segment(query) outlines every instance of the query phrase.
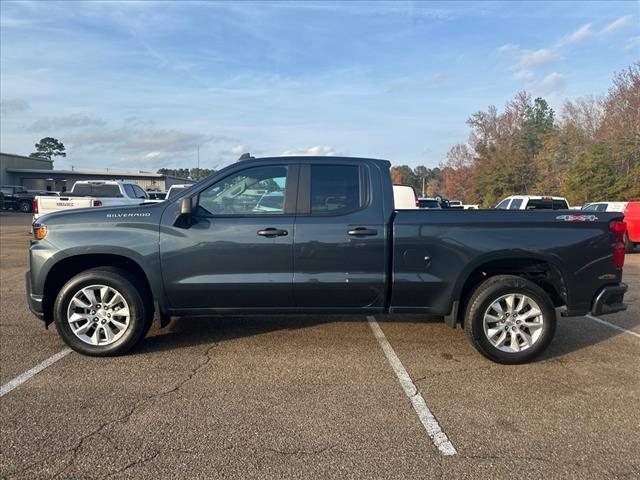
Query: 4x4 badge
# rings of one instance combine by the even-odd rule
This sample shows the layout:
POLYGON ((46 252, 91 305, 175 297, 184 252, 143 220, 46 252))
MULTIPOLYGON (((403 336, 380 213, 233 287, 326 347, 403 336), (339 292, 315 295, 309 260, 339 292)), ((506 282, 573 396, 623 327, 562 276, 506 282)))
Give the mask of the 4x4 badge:
POLYGON ((562 220, 572 222, 582 222, 589 221, 591 222, 599 220, 597 219, 599 218, 595 215, 560 215, 555 218, 558 220, 562 220))

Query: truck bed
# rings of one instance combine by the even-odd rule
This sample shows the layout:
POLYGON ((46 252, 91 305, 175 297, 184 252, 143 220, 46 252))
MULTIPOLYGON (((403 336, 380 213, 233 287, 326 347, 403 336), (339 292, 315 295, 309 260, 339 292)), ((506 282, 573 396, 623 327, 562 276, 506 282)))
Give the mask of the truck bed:
POLYGON ((466 280, 475 274, 482 275, 483 269, 507 271, 528 262, 532 275, 558 276, 554 281, 562 281, 567 307, 574 313, 580 314, 589 312, 593 293, 606 284, 620 282, 621 272, 615 278, 601 273, 611 270, 613 242, 609 230, 609 221, 623 218, 623 214, 612 212, 599 212, 595 215, 584 215, 578 211, 562 210, 511 211, 507 210, 399 210, 395 211, 393 223, 392 297, 391 302, 392 310, 398 312, 423 311, 447 315, 453 307, 450 299, 458 298, 466 280), (576 255, 575 252, 583 252, 589 255, 576 255))

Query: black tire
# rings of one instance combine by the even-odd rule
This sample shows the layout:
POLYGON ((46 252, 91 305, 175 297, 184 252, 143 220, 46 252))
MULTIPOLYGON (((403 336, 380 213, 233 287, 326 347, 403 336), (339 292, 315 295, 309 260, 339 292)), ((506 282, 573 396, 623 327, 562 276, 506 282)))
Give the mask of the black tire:
POLYGON ((520 364, 530 362, 547 348, 555 334, 556 326, 556 313, 554 305, 549 296, 541 287, 530 281, 517 276, 507 275, 499 275, 491 277, 480 284, 472 294, 469 300, 465 315, 464 326, 464 332, 471 344, 483 355, 493 361, 503 364, 520 364), (519 294, 525 294, 538 304, 543 315, 543 324, 540 336, 535 343, 526 349, 518 352, 506 352, 499 349, 492 344, 484 333, 484 315, 491 304, 501 297, 512 293, 519 294))
POLYGON ((628 236, 628 233, 625 232, 624 238, 625 248, 625 252, 628 253, 634 253, 636 245, 634 242, 631 242, 628 236))
POLYGON ((137 344, 148 332, 153 315, 153 310, 149 311, 149 301, 146 300, 138 287, 139 283, 138 279, 125 270, 111 267, 100 267, 85 271, 75 276, 64 285, 58 294, 53 310, 56 329, 67 345, 77 352, 92 356, 114 356, 124 354, 137 344), (120 339, 109 345, 92 345, 84 342, 74 334, 67 319, 67 310, 71 300, 78 290, 93 284, 102 284, 116 289, 124 298, 129 306, 130 318, 128 327, 120 339))
POLYGON ((17 209, 21 212, 26 213, 31 213, 32 211, 32 202, 31 202, 27 200, 23 200, 18 203, 17 209))

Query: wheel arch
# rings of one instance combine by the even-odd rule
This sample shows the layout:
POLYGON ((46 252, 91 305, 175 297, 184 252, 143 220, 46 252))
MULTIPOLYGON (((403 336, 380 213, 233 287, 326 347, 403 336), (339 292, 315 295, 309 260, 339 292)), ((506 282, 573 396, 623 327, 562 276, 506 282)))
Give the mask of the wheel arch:
POLYGON ((469 264, 456 283, 453 294, 453 306, 451 314, 446 317, 446 322, 452 327, 463 320, 469 298, 476 287, 486 279, 496 275, 514 275, 529 279, 545 290, 557 308, 567 304, 569 295, 567 280, 567 274, 563 269, 559 260, 552 257, 531 253, 502 252, 484 256, 469 264))
POLYGON ((44 318, 47 325, 53 321, 53 306, 58 293, 65 283, 78 274, 91 268, 104 267, 118 268, 126 271, 138 280, 143 296, 151 311, 155 310, 155 303, 158 299, 154 297, 152 285, 148 275, 138 261, 126 255, 110 253, 88 253, 65 256, 50 267, 45 280, 43 290, 43 300, 44 318))

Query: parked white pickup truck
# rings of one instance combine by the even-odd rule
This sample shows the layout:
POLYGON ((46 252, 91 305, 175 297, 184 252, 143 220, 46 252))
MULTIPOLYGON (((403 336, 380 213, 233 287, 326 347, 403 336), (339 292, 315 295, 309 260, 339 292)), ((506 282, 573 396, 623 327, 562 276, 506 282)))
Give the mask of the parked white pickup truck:
POLYGON ((117 180, 94 180, 90 181, 79 181, 74 184, 71 191, 63 193, 60 197, 36 196, 33 202, 34 221, 43 215, 50 213, 73 209, 107 206, 115 206, 144 203, 148 200, 148 196, 144 190, 135 183, 117 180))

